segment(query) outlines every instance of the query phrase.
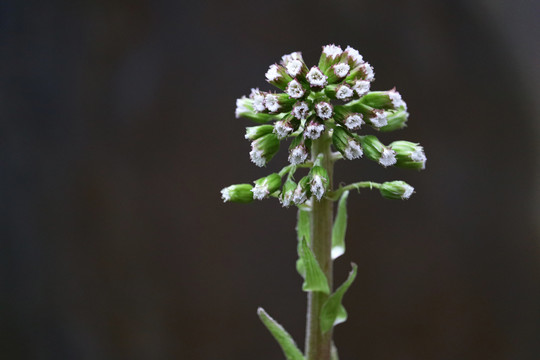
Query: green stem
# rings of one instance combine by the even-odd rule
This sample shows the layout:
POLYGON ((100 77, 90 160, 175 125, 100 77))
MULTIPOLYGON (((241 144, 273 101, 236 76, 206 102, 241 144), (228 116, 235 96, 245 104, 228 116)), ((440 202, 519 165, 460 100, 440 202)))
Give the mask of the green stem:
MULTIPOLYGON (((331 252, 333 217, 333 200, 324 197, 319 201, 312 197, 311 225, 312 241, 310 245, 314 255, 327 278, 330 290, 332 290, 333 278, 331 252)), ((308 292, 308 303, 306 333, 306 360, 330 360, 333 330, 331 330, 323 334, 320 327, 320 314, 322 307, 328 296, 321 292, 308 292)), ((323 154, 322 165, 328 172, 329 180, 329 190, 332 190, 333 168, 333 160, 330 147, 331 143, 331 139, 326 132, 318 139, 313 141, 312 148, 312 160, 314 163, 319 154, 323 154)))
POLYGON ((341 187, 334 191, 328 193, 327 197, 334 201, 336 201, 341 195, 344 191, 351 190, 355 189, 358 190, 361 188, 369 188, 370 190, 374 188, 379 189, 381 185, 382 184, 374 182, 368 181, 364 181, 362 182, 358 182, 354 183, 341 187))

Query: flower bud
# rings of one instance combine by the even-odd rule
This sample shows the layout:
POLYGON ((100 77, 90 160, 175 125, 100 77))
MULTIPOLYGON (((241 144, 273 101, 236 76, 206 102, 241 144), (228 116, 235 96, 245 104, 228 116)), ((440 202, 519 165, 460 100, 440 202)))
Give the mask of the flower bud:
POLYGON ((354 68, 355 69, 350 70, 349 74, 346 79, 348 81, 358 78, 364 80, 371 82, 373 82, 374 78, 374 69, 369 63, 365 62, 354 68))
POLYGON ((329 179, 327 171, 324 167, 318 166, 314 166, 311 170, 309 174, 310 181, 309 182, 310 186, 310 190, 313 196, 314 196, 320 201, 322 197, 326 192, 328 188, 329 184, 329 179))
POLYGON ((322 72, 326 72, 326 70, 339 61, 343 52, 342 48, 331 43, 330 45, 323 46, 323 50, 319 62, 319 67, 322 72))
POLYGON ((289 150, 289 154, 288 161, 293 165, 297 165, 301 164, 305 162, 309 155, 308 149, 311 144, 311 140, 307 139, 305 141, 301 133, 300 135, 293 139, 290 145, 289 150))
POLYGON ((297 188, 297 184, 293 181, 289 179, 288 179, 283 186, 281 194, 279 198, 279 200, 283 207, 288 207, 290 206, 293 199, 294 192, 297 188))
POLYGON ((325 128, 325 126, 314 118, 312 118, 307 125, 304 131, 304 135, 305 137, 313 140, 318 139, 321 135, 325 128))
POLYGON ((296 205, 300 205, 307 201, 307 199, 310 195, 309 184, 310 179, 309 176, 304 176, 299 182, 296 188, 293 193, 292 200, 296 205))
POLYGON ((252 193, 253 186, 249 184, 235 184, 237 185, 232 185, 221 190, 222 198, 224 202, 228 202, 248 203, 253 201, 253 191, 252 193))
POLYGON ((322 72, 318 67, 314 66, 313 66, 309 71, 306 76, 306 79, 312 88, 321 89, 328 84, 328 77, 322 73, 322 72))
POLYGON ((402 181, 392 181, 390 182, 384 182, 379 189, 382 196, 389 199, 407 199, 411 196, 414 191, 414 188, 408 184, 402 181))
POLYGON ((389 113, 383 110, 377 109, 373 109, 372 114, 368 119, 368 121, 372 127, 378 130, 379 129, 387 125, 388 123, 388 119, 389 113))
POLYGON ((342 55, 342 59, 346 59, 348 63, 351 68, 354 68, 360 65, 364 62, 362 57, 357 50, 349 46, 348 45, 342 55))
POLYGON ((286 120, 280 120, 282 121, 278 121, 274 124, 273 131, 277 136, 279 140, 286 138, 289 134, 293 132, 294 130, 293 126, 290 121, 286 120))
POLYGON ((246 127, 246 131, 245 138, 252 141, 257 139, 265 135, 270 133, 274 130, 274 126, 270 125, 259 125, 261 126, 246 127))
POLYGON ((287 112, 291 110, 296 101, 294 98, 289 97, 289 95, 284 93, 268 93, 265 97, 265 105, 269 112, 272 113, 283 112, 287 112))
POLYGON ((352 88, 357 95, 360 98, 364 96, 369 92, 370 88, 370 82, 366 80, 356 80, 353 84, 352 88))
POLYGON ((416 143, 411 142, 407 141, 395 141, 388 146, 396 152, 396 160, 397 158, 396 166, 398 167, 414 169, 421 170, 425 169, 425 163, 427 159, 424 152, 423 147, 416 143))
POLYGON ((361 100, 363 103, 371 107, 379 109, 394 109, 396 110, 402 108, 406 110, 407 106, 403 100, 399 92, 397 92, 395 88, 389 91, 383 91, 371 92, 363 96, 361 100))
POLYGON ((254 181, 255 187, 251 190, 255 199, 261 200, 276 191, 281 187, 281 178, 278 173, 274 173, 267 176, 254 181))
POLYGON ((305 102, 297 102, 294 106, 292 110, 292 113, 295 118, 299 120, 305 120, 309 116, 310 110, 309 105, 305 102))
POLYGON ((252 88, 251 90, 250 97, 253 101, 253 110, 256 112, 262 112, 266 111, 266 106, 265 108, 264 102, 266 94, 265 92, 261 92, 258 88, 252 88))
POLYGON ((300 82, 296 80, 296 77, 295 79, 288 83, 287 87, 285 91, 291 98, 298 99, 302 98, 306 93, 306 90, 305 90, 300 82))
POLYGON ((276 154, 279 149, 279 141, 277 137, 274 133, 269 133, 259 138, 252 142, 252 149, 250 153, 251 161, 260 167, 265 166, 267 162, 271 160, 274 155, 276 154))
POLYGON ((277 87, 283 90, 287 87, 287 85, 292 79, 283 66, 274 64, 269 67, 269 69, 265 75, 268 82, 277 87))
POLYGON ((340 62, 333 65, 329 68, 327 70, 324 74, 328 76, 328 83, 330 84, 334 84, 339 82, 345 78, 348 74, 350 69, 350 66, 346 63, 340 62))
POLYGON ((293 79, 297 77, 299 81, 303 83, 308 83, 305 81, 305 77, 308 71, 308 69, 304 61, 300 52, 294 52, 287 55, 282 56, 281 65, 284 66, 287 72, 293 79))
POLYGON ((244 117, 252 120, 259 123, 264 123, 275 119, 277 115, 273 115, 254 111, 254 100, 248 98, 244 96, 236 101, 236 118, 244 117))
POLYGON ((325 101, 323 101, 316 103, 315 106, 316 113, 319 118, 323 120, 327 120, 331 118, 333 114, 333 108, 331 104, 325 101))
POLYGON ((351 160, 362 157, 363 153, 362 149, 356 140, 349 135, 346 130, 339 126, 335 126, 332 138, 333 144, 337 151, 339 151, 346 159, 351 160))
POLYGON ((391 149, 384 146, 376 137, 372 135, 368 135, 361 138, 361 143, 365 156, 371 160, 376 161, 380 164, 385 167, 393 165, 396 163, 396 153, 391 149))
POLYGON ((409 113, 405 110, 398 110, 400 111, 391 112, 389 116, 387 118, 387 125, 384 126, 379 129, 382 132, 387 132, 401 129, 405 127, 406 126, 406 122, 408 119, 409 113))

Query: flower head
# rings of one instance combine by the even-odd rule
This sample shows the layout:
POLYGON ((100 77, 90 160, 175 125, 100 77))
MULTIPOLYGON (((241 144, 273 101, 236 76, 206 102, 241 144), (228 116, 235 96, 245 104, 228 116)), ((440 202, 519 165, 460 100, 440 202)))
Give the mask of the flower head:
POLYGON ((299 120, 305 120, 309 114, 310 109, 306 102, 297 102, 294 106, 292 110, 292 112, 293 116, 299 120))
POLYGON ((348 101, 353 98, 354 92, 348 85, 344 84, 338 87, 336 93, 336 98, 340 100, 347 101, 348 101))
POLYGON ((384 148, 379 159, 379 163, 385 167, 387 167, 393 165, 397 162, 396 156, 396 152, 393 150, 388 148, 384 148))
POLYGON ((388 124, 387 113, 383 110, 376 109, 372 111, 374 112, 373 116, 369 118, 369 120, 372 126, 376 128, 380 128, 388 124))
POLYGON ((390 182, 386 182, 382 184, 379 190, 382 196, 389 199, 402 199, 404 200, 409 198, 414 192, 414 188, 408 184, 402 181, 392 181, 390 182))
POLYGON ((282 121, 277 121, 274 125, 273 132, 277 135, 278 139, 283 139, 289 135, 293 130, 293 128, 290 123, 284 120, 280 120, 282 121))
POLYGON ((362 124, 364 123, 363 119, 363 115, 359 113, 352 113, 346 117, 344 123, 346 127, 350 130, 356 130, 360 129, 362 124))
POLYGON ((290 151, 288 159, 290 163, 294 165, 298 165, 304 163, 308 157, 308 153, 305 146, 304 147, 303 143, 292 148, 290 151))
POLYGON ((221 190, 222 198, 224 202, 231 202, 248 203, 253 201, 252 185, 248 184, 235 184, 237 185, 232 185, 221 190))
POLYGON ((310 121, 304 132, 305 137, 313 140, 318 139, 321 135, 325 128, 323 124, 317 122, 312 120, 313 121, 310 121))
POLYGON ((356 92, 359 97, 362 97, 368 93, 370 89, 370 82, 366 80, 358 80, 354 83, 353 88, 353 90, 356 92))
POLYGON ((297 99, 298 99, 304 96, 305 92, 305 91, 301 84, 295 79, 290 82, 289 83, 286 89, 286 93, 291 97, 297 99))
POLYGON ((311 87, 324 87, 327 83, 327 81, 328 77, 322 73, 320 69, 318 67, 314 66, 309 71, 306 76, 306 78, 308 81, 311 87))
POLYGON ((333 110, 331 105, 329 104, 331 103, 326 102, 322 101, 324 102, 320 102, 315 105, 316 112, 318 117, 324 120, 330 119, 331 118, 333 114, 333 110))
POLYGON ((353 139, 349 139, 346 147, 343 152, 344 157, 349 160, 357 159, 362 157, 363 153, 362 149, 358 143, 353 139))

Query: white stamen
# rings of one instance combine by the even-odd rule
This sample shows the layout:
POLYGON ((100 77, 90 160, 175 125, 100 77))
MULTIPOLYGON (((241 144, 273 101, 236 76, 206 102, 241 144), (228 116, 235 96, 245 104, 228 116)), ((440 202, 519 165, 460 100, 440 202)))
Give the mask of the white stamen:
POLYGON ((267 94, 265 98, 265 105, 267 109, 271 112, 276 112, 278 111, 280 107, 277 96, 273 94, 267 94))
POLYGON ((329 103, 325 102, 320 102, 315 105, 315 106, 317 114, 321 119, 326 120, 331 118, 333 114, 333 110, 331 105, 329 103))
POLYGON ((265 198, 269 193, 268 185, 267 185, 265 181, 262 185, 257 184, 251 190, 253 193, 253 197, 256 199, 261 200, 265 198))
POLYGON ((265 159, 263 151, 259 149, 252 145, 252 149, 250 153, 249 152, 250 156, 252 162, 256 165, 260 167, 263 167, 266 163, 266 159, 265 159))
POLYGON ((364 75, 364 79, 371 82, 374 80, 374 70, 372 66, 368 63, 367 62, 361 65, 361 69, 364 75))
POLYGON ((294 148, 291 151, 289 155, 288 159, 291 164, 296 165, 304 163, 308 156, 308 154, 304 146, 303 145, 299 145, 294 148))
POLYGON ((230 190, 228 187, 221 190, 221 192, 223 201, 226 202, 230 200, 231 199, 230 190))
POLYGON ((402 199, 407 199, 413 194, 414 190, 415 189, 411 186, 407 184, 405 184, 404 187, 404 192, 402 196, 402 199))
POLYGON ((322 131, 324 131, 324 125, 313 121, 311 121, 304 131, 304 136, 313 140, 318 139, 321 135, 322 131))
POLYGON ((319 175, 315 175, 312 179, 310 184, 312 184, 310 188, 313 195, 319 200, 321 199, 324 194, 325 191, 322 179, 319 175))
POLYGON ((427 160, 427 159, 424 152, 423 147, 420 146, 419 145, 415 151, 411 153, 410 157, 413 161, 422 163, 422 169, 425 169, 425 163, 427 160))
POLYGON ((293 81, 290 81, 286 89, 286 93, 291 97, 297 99, 301 98, 305 93, 305 91, 300 83, 296 80, 291 80, 293 81))
POLYGON ((348 45, 345 51, 350 58, 352 59, 356 66, 360 65, 363 61, 363 57, 359 53, 357 50, 349 46, 348 45))
POLYGON ((338 63, 333 66, 333 70, 335 75, 340 78, 341 78, 345 77, 348 73, 350 69, 350 67, 348 64, 344 63, 338 63))
POLYGON ((362 124, 364 123, 362 114, 351 114, 346 117, 345 122, 345 126, 350 130, 356 130, 360 129, 362 124))
POLYGON ((274 64, 272 65, 271 65, 265 75, 267 80, 270 81, 274 81, 280 78, 281 76, 278 71, 278 65, 274 64))
POLYGON ((245 139, 251 139, 252 137, 256 136, 257 132, 257 127, 247 127, 246 130, 245 139))
POLYGON ((362 148, 360 146, 355 140, 351 139, 348 142, 348 146, 346 147, 344 151, 344 155, 346 159, 351 160, 359 158, 361 158, 363 154, 362 148))
POLYGON ((327 81, 328 77, 321 72, 318 68, 319 67, 313 66, 310 70, 306 76, 306 78, 312 87, 324 87, 327 83, 327 81))
POLYGON ((380 128, 387 125, 388 124, 387 113, 383 110, 375 109, 377 110, 373 110, 375 114, 376 115, 372 117, 371 116, 370 121, 373 126, 377 128, 380 128))
POLYGON ((370 89, 370 82, 365 80, 357 80, 355 84, 353 86, 353 90, 357 92, 358 96, 361 97, 368 93, 370 89))
POLYGON ((251 91, 250 97, 253 101, 253 107, 255 111, 256 112, 260 112, 265 111, 266 108, 265 108, 264 104, 265 94, 261 92, 260 92, 259 88, 251 89, 251 91))
POLYGON ((302 69, 302 62, 299 60, 291 60, 291 61, 287 63, 286 68, 288 74, 293 78, 299 75, 302 69))
POLYGON ((336 93, 336 98, 345 101, 347 101, 353 97, 354 93, 348 85, 344 84, 339 87, 336 93))
POLYGON ((388 95, 392 103, 394 108, 397 109, 401 107, 404 107, 405 111, 407 109, 407 105, 403 99, 400 93, 394 90, 392 90, 388 92, 388 95))
POLYGON ((274 128, 273 132, 277 135, 278 139, 282 139, 288 136, 293 130, 293 129, 289 123, 285 121, 278 121, 274 124, 274 128))
POLYGON ((293 194, 292 199, 293 202, 298 205, 303 203, 307 200, 306 193, 302 188, 300 185, 298 185, 293 194))
POLYGON ((292 112, 293 116, 300 120, 305 120, 307 117, 309 113, 309 108, 306 102, 298 102, 293 108, 292 112))
POLYGON ((385 167, 387 167, 393 165, 397 162, 396 158, 395 154, 396 155, 395 151, 392 150, 387 148, 384 148, 383 152, 382 150, 381 156, 379 160, 379 163, 385 167))
POLYGON ((340 47, 333 44, 329 45, 327 45, 323 47, 323 53, 334 60, 335 59, 343 53, 343 51, 340 47))

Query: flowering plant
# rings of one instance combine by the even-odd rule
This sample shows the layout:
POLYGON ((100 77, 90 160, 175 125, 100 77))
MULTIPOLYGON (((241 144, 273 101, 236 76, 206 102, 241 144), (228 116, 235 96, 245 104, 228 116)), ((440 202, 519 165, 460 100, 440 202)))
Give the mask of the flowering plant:
POLYGON ((284 92, 266 92, 252 88, 250 95, 237 100, 236 116, 250 119, 261 125, 246 128, 245 138, 251 141, 250 160, 259 167, 265 166, 278 151, 282 142, 290 140, 288 155, 289 164, 280 171, 254 181, 253 185, 249 184, 232 185, 221 190, 223 201, 247 203, 272 197, 276 197, 285 208, 293 205, 298 208, 298 253, 297 270, 304 280, 303 289, 308 295, 305 356, 299 349, 288 333, 260 307, 258 311, 259 317, 278 342, 288 360, 326 360, 339 358, 332 339, 333 327, 347 319, 347 313, 342 304, 342 298, 356 276, 357 266, 353 264, 348 279, 333 292, 333 261, 345 252, 345 237, 347 218, 346 203, 350 190, 363 188, 378 189, 383 197, 390 199, 407 199, 415 192, 412 186, 400 180, 381 183, 363 181, 333 188, 333 166, 340 159, 352 160, 365 157, 385 167, 392 166, 420 170, 425 168, 426 157, 421 145, 407 141, 395 141, 385 146, 375 135, 360 135, 356 132, 368 126, 379 132, 388 132, 403 128, 408 118, 407 105, 395 89, 384 91, 369 91, 374 78, 374 70, 355 49, 348 47, 344 50, 337 45, 326 45, 323 49, 318 65, 308 68, 299 51, 284 55, 279 64, 272 64, 266 73, 267 81, 284 92), (297 169, 308 169, 304 176, 297 176, 297 169), (338 201, 335 219, 333 215, 335 201, 338 201))

